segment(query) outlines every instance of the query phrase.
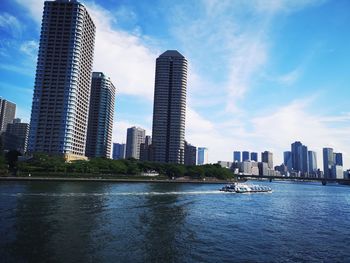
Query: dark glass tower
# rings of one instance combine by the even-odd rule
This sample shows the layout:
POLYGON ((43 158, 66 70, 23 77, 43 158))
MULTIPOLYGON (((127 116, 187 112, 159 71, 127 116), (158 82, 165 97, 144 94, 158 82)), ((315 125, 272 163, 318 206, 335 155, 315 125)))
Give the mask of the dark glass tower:
POLYGON ((57 0, 55 1, 45 1, 43 15, 39 50, 32 107, 29 141, 28 149, 32 152, 45 152, 51 154, 64 154, 67 159, 82 158, 85 154, 85 148, 87 131, 89 104, 95 33, 95 26, 85 7, 76 0, 57 0))
POLYGON ((187 75, 187 59, 176 50, 168 50, 158 57, 156 61, 155 88, 154 98, 153 121, 152 133, 153 139, 152 144, 154 148, 153 159, 156 162, 184 164, 184 152, 186 101, 187 75))
POLYGON ((114 105, 115 97, 115 88, 109 77, 100 72, 93 72, 92 79, 89 113, 89 118, 87 138, 86 149, 86 156, 91 157, 101 157, 110 158, 111 150, 113 126, 114 105))

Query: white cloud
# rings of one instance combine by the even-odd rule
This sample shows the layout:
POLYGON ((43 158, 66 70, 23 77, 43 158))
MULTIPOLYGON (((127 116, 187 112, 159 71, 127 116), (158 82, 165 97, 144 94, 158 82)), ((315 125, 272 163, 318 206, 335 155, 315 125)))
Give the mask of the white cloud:
POLYGON ((40 25, 42 18, 44 3, 45 0, 15 0, 15 1, 26 9, 29 13, 28 15, 40 25))
POLYGON ((111 77, 117 89, 117 93, 129 94, 142 96, 149 100, 153 98, 155 66, 155 60, 159 52, 148 47, 142 42, 142 37, 135 35, 113 28, 114 18, 113 14, 97 5, 93 3, 88 3, 87 7, 91 16, 96 26, 96 36, 94 60, 94 70, 104 72, 111 77))
POLYGON ((26 41, 20 45, 20 51, 32 58, 35 59, 36 59, 38 51, 39 43, 33 40, 29 40, 31 41, 26 41))
POLYGON ((1 15, 0 13, 0 27, 9 32, 7 33, 11 34, 11 36, 15 38, 20 37, 20 36, 22 32, 22 26, 18 19, 10 14, 6 13, 2 13, 1 15))

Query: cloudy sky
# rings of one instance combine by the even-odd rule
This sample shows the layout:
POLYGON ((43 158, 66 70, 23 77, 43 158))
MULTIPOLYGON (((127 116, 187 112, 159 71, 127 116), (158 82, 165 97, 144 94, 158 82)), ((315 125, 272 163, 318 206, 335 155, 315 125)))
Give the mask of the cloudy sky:
MULTIPOLYGON (((97 28, 94 64, 94 70, 104 72, 111 77, 117 89, 114 129, 114 142, 126 142, 126 128, 136 125, 144 128, 151 134, 155 59, 167 49, 177 49, 189 60, 189 71, 186 128, 186 138, 192 145, 209 147, 209 161, 232 160, 232 150, 262 151, 267 150, 274 152, 274 164, 282 163, 283 151, 290 149, 291 142, 299 140, 317 152, 319 167, 322 160, 322 147, 331 147, 344 154, 345 168, 350 168, 350 22, 350 1, 346 0, 152 0, 145 1, 132 0, 82 0, 92 16, 97 28)), ((29 122, 43 4, 43 0, 1 0, 0 9, 0 96, 17 103, 17 116, 29 122)))

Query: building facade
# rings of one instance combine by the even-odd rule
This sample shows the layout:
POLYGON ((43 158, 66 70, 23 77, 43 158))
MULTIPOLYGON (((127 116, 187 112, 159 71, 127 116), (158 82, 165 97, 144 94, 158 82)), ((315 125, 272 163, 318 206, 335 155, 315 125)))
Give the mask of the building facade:
POLYGON ((261 159, 263 163, 267 163, 269 169, 273 169, 274 168, 273 165, 273 153, 268 151, 265 151, 261 153, 261 159))
POLYGON ((284 154, 284 160, 283 164, 287 167, 287 169, 289 172, 292 171, 292 152, 290 151, 285 151, 284 154))
POLYGON ((308 151, 308 160, 309 164, 308 167, 309 171, 307 172, 314 174, 316 174, 317 170, 317 155, 315 151, 308 151))
POLYGON ((152 133, 153 139, 152 143, 154 151, 153 161, 167 163, 173 163, 184 164, 184 151, 186 100, 187 78, 187 59, 176 50, 168 50, 159 56, 156 61, 155 86, 154 98, 153 119, 152 133))
POLYGON ((83 158, 85 154, 86 136, 87 132, 92 70, 95 34, 95 26, 84 5, 74 0, 54 1, 45 1, 41 31, 32 107, 28 149, 32 152, 43 152, 51 154, 63 154, 68 160, 83 158))
POLYGON ((332 178, 332 165, 333 167, 335 163, 334 160, 334 156, 333 149, 331 148, 323 148, 323 162, 324 174, 324 178, 332 178))
POLYGON ((256 152, 252 152, 251 151, 250 156, 251 161, 259 162, 258 161, 258 153, 256 152))
POLYGON ((145 130, 139 127, 132 127, 127 129, 126 151, 126 158, 131 158, 140 159, 140 148, 141 144, 145 142, 145 130))
POLYGON ((197 147, 190 144, 185 141, 185 155, 184 164, 187 165, 196 165, 197 163, 197 147))
POLYGON ((15 104, 0 97, 0 133, 6 131, 7 127, 8 124, 12 123, 15 117, 16 109, 16 104, 15 104))
POLYGON ((198 147, 197 152, 197 164, 200 165, 208 164, 209 160, 208 159, 208 148, 204 147, 198 147))
POLYGON ((29 131, 29 123, 22 123, 20 119, 15 119, 13 122, 8 124, 7 127, 4 137, 3 146, 5 150, 16 150, 22 153, 23 154, 27 151, 27 147, 29 131))
POLYGON ((126 151, 126 145, 124 144, 117 143, 113 143, 113 152, 112 156, 113 160, 116 160, 125 159, 126 151))
POLYGON ((241 162, 241 152, 239 151, 234 151, 233 154, 233 162, 241 162))
POLYGON ((87 137, 86 144, 86 156, 91 157, 101 157, 110 158, 111 151, 113 124, 115 93, 115 88, 109 77, 100 72, 93 72, 92 79, 91 92, 89 110, 89 116, 87 137))
POLYGON ((145 140, 143 144, 142 142, 140 145, 140 160, 143 161, 151 161, 152 159, 153 151, 152 144, 152 140, 151 136, 147 136, 149 135, 145 136, 145 140))
POLYGON ((242 162, 246 161, 250 161, 250 152, 248 151, 243 151, 242 154, 242 162))
POLYGON ((298 173, 299 172, 303 175, 307 175, 307 174, 309 170, 308 165, 309 167, 308 154, 308 150, 307 146, 303 145, 300 141, 296 141, 291 145, 292 163, 292 167, 293 171, 298 173))

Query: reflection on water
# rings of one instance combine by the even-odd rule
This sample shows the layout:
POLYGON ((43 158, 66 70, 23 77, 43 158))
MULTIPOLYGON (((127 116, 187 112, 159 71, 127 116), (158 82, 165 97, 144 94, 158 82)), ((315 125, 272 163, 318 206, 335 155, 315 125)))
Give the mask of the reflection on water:
MULTIPOLYGON (((188 202, 180 202, 176 194, 169 195, 151 195, 146 197, 146 203, 149 209, 141 215, 141 225, 145 225, 146 227, 144 235, 145 237, 145 248, 147 252, 144 258, 146 262, 183 262, 186 257, 186 246, 182 242, 184 219, 187 214, 187 210, 188 202)), ((163 191, 169 193, 180 192, 181 188, 181 185, 175 184, 159 185, 161 184, 154 184, 149 187, 150 192, 158 192, 163 191)))
POLYGON ((296 262, 346 262, 350 257, 350 187, 323 186, 316 184, 268 183, 274 190, 272 194, 257 194, 245 195, 221 193, 217 189, 219 185, 98 183, 82 182, 0 182, 0 254, 1 262, 172 262, 229 262, 235 261, 296 262))

